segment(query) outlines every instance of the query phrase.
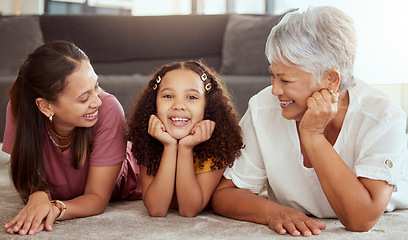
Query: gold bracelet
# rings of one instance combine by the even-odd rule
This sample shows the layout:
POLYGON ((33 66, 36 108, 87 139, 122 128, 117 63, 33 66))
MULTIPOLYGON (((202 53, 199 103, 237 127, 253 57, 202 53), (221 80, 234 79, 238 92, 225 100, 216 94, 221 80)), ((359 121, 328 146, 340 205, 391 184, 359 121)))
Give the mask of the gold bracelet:
POLYGON ((64 215, 66 211, 66 205, 61 201, 57 200, 53 200, 50 202, 60 210, 60 214, 58 216, 55 220, 60 220, 64 215))

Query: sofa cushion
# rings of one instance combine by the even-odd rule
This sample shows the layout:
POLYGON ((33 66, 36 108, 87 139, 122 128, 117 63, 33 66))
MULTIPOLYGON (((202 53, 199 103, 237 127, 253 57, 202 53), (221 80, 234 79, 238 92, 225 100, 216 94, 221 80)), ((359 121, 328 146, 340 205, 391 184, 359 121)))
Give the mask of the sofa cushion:
POLYGON ((13 17, 0 17, 0 35, 1 33, 0 42, 0 75, 4 76, 11 75, 15 76, 18 72, 18 69, 22 61, 26 58, 27 54, 44 43, 38 16, 27 16, 13 17))
POLYGON ((220 74, 247 75, 269 75, 268 68, 269 64, 265 54, 265 49, 266 41, 271 29, 279 22, 283 15, 263 16, 241 15, 231 15, 227 25, 224 37, 222 55, 222 62, 220 70, 220 74))

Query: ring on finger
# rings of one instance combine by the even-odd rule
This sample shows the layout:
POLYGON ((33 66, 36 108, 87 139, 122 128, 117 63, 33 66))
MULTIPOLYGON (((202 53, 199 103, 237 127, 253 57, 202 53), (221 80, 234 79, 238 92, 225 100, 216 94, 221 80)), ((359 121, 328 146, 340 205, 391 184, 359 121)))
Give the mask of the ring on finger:
POLYGON ((318 97, 316 98, 315 99, 316 102, 322 98, 318 97))

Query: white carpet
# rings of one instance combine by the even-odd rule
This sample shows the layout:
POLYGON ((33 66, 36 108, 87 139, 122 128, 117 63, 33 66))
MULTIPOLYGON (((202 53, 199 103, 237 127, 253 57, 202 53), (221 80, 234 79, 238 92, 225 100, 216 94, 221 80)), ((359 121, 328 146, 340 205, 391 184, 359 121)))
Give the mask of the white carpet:
MULTIPOLYGON (((8 172, 7 155, 0 153, 0 223, 2 227, 0 231, 0 239, 70 239, 74 240, 85 239, 202 239, 293 239, 288 235, 282 236, 271 230, 267 226, 225 218, 217 215, 210 211, 205 211, 195 218, 188 218, 180 217, 176 211, 170 211, 166 218, 156 218, 150 217, 141 201, 126 201, 109 203, 105 213, 97 216, 63 221, 59 224, 55 224, 52 232, 44 231, 33 236, 22 236, 7 234, 3 227, 22 207, 22 204, 10 181, 8 172)), ((348 232, 337 219, 321 219, 328 227, 318 236, 313 236, 313 239, 376 239, 380 240, 387 239, 408 239, 408 210, 401 210, 390 213, 385 213, 371 231, 364 233, 348 232)))

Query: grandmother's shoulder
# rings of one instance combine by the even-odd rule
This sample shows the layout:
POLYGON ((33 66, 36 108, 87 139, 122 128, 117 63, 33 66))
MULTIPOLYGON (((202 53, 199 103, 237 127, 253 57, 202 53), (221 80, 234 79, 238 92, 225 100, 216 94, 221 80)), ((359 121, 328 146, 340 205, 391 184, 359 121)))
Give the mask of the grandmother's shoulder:
POLYGON ((271 106, 271 103, 275 101, 279 102, 278 101, 277 97, 272 94, 272 86, 268 86, 260 91, 249 99, 249 105, 255 105, 260 106, 264 105, 267 106, 271 106))
POLYGON ((361 111, 367 110, 368 111, 372 111, 382 115, 386 114, 399 115, 403 116, 405 114, 400 105, 389 95, 385 92, 376 87, 365 82, 361 80, 357 80, 356 85, 352 87, 349 91, 351 104, 353 106, 361 111))

